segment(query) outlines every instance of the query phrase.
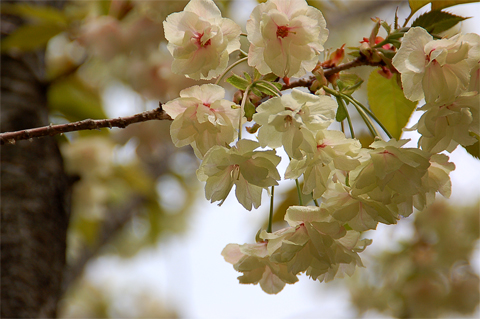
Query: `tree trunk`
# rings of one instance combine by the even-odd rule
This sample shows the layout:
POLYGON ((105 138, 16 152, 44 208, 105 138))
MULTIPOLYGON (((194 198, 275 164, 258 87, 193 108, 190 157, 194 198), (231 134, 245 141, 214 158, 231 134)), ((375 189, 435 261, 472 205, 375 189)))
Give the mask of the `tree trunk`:
MULTIPOLYGON (((70 187, 68 178, 64 172, 62 159, 55 140, 49 137, 31 141, 23 141, 1 147, 1 318, 37 317, 51 318, 56 316, 57 303, 60 297, 62 276, 65 265, 66 235, 70 206, 70 187)), ((2 132, 48 125, 48 112, 46 100, 46 86, 42 83, 44 72, 44 51, 11 55, 1 54, 1 128, 2 132)), ((1 25, 2 35, 11 31, 23 23, 18 17, 2 16, 1 25)), ((52 2, 41 2, 45 5, 52 5, 52 2)))

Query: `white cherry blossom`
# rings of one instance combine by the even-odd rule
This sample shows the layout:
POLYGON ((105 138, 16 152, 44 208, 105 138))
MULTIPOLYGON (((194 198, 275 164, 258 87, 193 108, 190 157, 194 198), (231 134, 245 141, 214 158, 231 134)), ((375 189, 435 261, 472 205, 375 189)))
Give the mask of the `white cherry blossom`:
POLYGON ((401 47, 391 62, 400 73, 405 96, 410 100, 417 101, 425 98, 426 102, 449 102, 468 89, 472 70, 477 65, 480 58, 480 36, 472 33, 464 35, 458 35, 448 39, 433 40, 432 36, 424 29, 420 27, 412 27, 405 35, 401 47))
POLYGON ((184 9, 184 11, 170 14, 164 22, 165 37, 168 42, 168 49, 174 58, 172 65, 172 72, 179 74, 184 74, 189 77, 195 79, 211 79, 221 74, 227 66, 228 60, 228 55, 232 52, 240 48, 239 37, 242 29, 233 21, 226 18, 222 18, 220 11, 212 0, 191 0, 184 9))
POLYGON ((185 89, 180 92, 180 98, 175 99, 163 105, 163 108, 174 120, 170 127, 170 131, 172 140, 177 147, 181 147, 190 144, 193 148, 197 156, 201 159, 210 148, 216 145, 227 145, 232 142, 236 137, 237 133, 234 127, 238 122, 239 110, 234 107, 234 103, 224 99, 225 91, 222 87, 212 84, 206 84, 201 86, 195 86, 185 89))
POLYGON ((328 36, 325 19, 320 11, 308 5, 305 0, 270 0, 265 3, 259 4, 253 11, 247 23, 247 29, 248 39, 251 43, 248 55, 248 64, 257 68, 260 73, 265 74, 272 72, 281 77, 299 77, 312 70, 318 61, 317 55, 324 50, 323 46, 328 36))

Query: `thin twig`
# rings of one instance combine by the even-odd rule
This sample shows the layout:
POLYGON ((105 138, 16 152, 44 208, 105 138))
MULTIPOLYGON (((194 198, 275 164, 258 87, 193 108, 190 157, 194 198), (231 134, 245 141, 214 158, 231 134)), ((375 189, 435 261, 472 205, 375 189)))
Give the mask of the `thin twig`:
POLYGON ((162 108, 161 102, 159 103, 159 107, 154 110, 148 111, 131 116, 121 117, 113 119, 106 119, 96 120, 88 119, 76 122, 64 124, 52 125, 12 132, 0 133, 0 145, 9 144, 15 144, 16 141, 42 137, 47 136, 52 136, 68 132, 84 130, 91 130, 103 128, 114 128, 112 127, 124 128, 132 124, 142 122, 153 120, 171 120, 171 118, 162 108))
MULTIPOLYGON (((326 69, 324 71, 324 75, 327 79, 331 76, 342 71, 352 68, 356 67, 369 65, 370 66, 378 66, 385 65, 384 61, 374 62, 369 60, 365 57, 361 56, 349 62, 341 64, 332 68, 326 69)), ((290 89, 296 87, 310 87, 315 79, 314 75, 304 79, 300 79, 296 81, 292 81, 289 85, 284 84, 281 90, 285 90, 290 89)))
MULTIPOLYGON (((132 124, 154 120, 172 120, 170 116, 162 109, 162 104, 159 102, 159 107, 154 110, 148 111, 130 116, 111 119, 94 120, 88 119, 76 122, 64 124, 53 125, 11 132, 0 133, 0 145, 9 144, 15 144, 16 141, 37 138, 47 136, 52 136, 64 133, 83 130, 92 130, 104 128, 114 128, 112 127, 124 128, 132 124)), ((373 62, 362 56, 351 61, 329 69, 324 70, 324 74, 327 78, 332 75, 351 68, 365 65, 376 66, 384 65, 383 61, 377 62, 373 62)), ((284 84, 281 90, 290 89, 296 87, 310 87, 315 79, 312 75, 311 77, 292 82, 288 85, 284 84)))

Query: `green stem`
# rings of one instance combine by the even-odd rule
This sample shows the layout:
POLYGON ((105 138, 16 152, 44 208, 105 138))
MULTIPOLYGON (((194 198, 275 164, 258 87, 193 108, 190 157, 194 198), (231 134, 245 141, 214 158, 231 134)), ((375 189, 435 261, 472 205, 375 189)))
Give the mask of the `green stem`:
POLYGON ((270 90, 275 93, 279 97, 283 96, 282 95, 281 91, 274 85, 267 81, 263 80, 260 80, 256 81, 257 85, 259 84, 263 84, 262 86, 265 88, 270 90), (263 86, 266 85, 267 87, 263 86))
POLYGON ((349 100, 352 104, 356 104, 357 105, 371 117, 382 129, 390 139, 393 137, 386 128, 370 110, 358 101, 347 95, 344 95, 345 99, 349 100))
POLYGON ((248 56, 237 61, 228 67, 215 82, 216 85, 218 85, 225 75, 232 69, 236 66, 245 61, 248 60, 248 56))
POLYGON ((353 125, 348 111, 342 99, 340 94, 336 93, 339 95, 335 95, 336 101, 337 99, 337 104, 345 110, 346 114, 347 121, 348 123, 352 138, 355 138, 355 134, 353 129, 353 125))
POLYGON ((271 233, 272 231, 273 215, 274 209, 273 211, 274 195, 274 186, 272 186, 271 189, 270 210, 269 215, 269 217, 267 229, 267 233, 271 233))
MULTIPOLYGON (((319 204, 316 199, 313 199, 314 202, 317 207, 319 207, 319 204)), ((312 195, 313 197, 313 192, 312 195)))
POLYGON ((241 49, 239 49, 240 53, 245 57, 248 57, 248 53, 244 51, 241 49))
POLYGON ((326 86, 323 86, 324 91, 334 96, 335 96, 336 99, 338 104, 343 107, 346 113, 347 122, 348 122, 351 135, 352 138, 355 138, 355 134, 353 128, 353 127, 349 113, 342 99, 343 95, 339 92, 335 90, 331 89, 326 86))
POLYGON ((355 107, 357 111, 362 118, 367 127, 370 132, 373 138, 377 136, 380 137, 380 133, 378 131, 375 127, 372 121, 361 108, 354 104, 355 107))
POLYGON ((303 206, 302 194, 301 193, 300 186, 298 180, 299 179, 295 179, 297 191, 299 201, 299 205, 302 206, 303 206))
POLYGON ((251 88, 252 84, 250 84, 246 89, 243 95, 240 110, 238 132, 238 140, 242 139, 241 138, 242 132, 242 119, 244 114, 244 110, 247 98, 248 98, 248 94, 251 88))

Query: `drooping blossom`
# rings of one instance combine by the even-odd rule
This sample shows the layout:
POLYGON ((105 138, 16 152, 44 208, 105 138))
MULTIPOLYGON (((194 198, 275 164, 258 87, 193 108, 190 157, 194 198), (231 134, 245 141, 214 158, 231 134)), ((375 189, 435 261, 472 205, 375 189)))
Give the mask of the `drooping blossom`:
POLYGON ((287 283, 292 284, 298 281, 297 276, 288 271, 287 265, 273 262, 269 258, 266 241, 261 243, 239 245, 237 244, 230 244, 225 247, 222 253, 226 261, 234 265, 234 269, 244 274, 238 277, 240 283, 245 284, 255 284, 259 283, 261 287, 266 293, 273 294, 279 293, 287 283))
POLYGON ((415 126, 420 134, 422 135, 419 140, 419 145, 422 149, 431 153, 438 153, 444 151, 452 152, 459 144, 465 146, 473 144, 478 140, 469 133, 473 133, 478 136, 480 132, 479 121, 480 95, 474 91, 467 94, 457 97, 453 102, 445 104, 435 103, 428 103, 419 109, 426 111, 419 120, 418 124, 415 126))
POLYGON ((220 146, 214 146, 207 153, 202 163, 197 171, 197 176, 200 181, 206 181, 205 192, 206 198, 212 201, 219 201, 224 202, 234 184, 236 187, 236 196, 238 200, 247 210, 251 210, 252 206, 258 208, 261 203, 261 196, 263 189, 271 186, 278 185, 277 181, 281 179, 276 167, 280 161, 280 158, 273 150, 261 151, 254 151, 260 146, 258 142, 241 139, 234 147, 228 148, 220 146))
POLYGON ((361 145, 359 141, 354 139, 346 138, 343 132, 332 130, 318 130, 314 137, 308 136, 302 145, 305 155, 302 159, 292 159, 285 173, 285 178, 294 179, 304 175, 303 194, 313 194, 313 198, 317 199, 324 193, 332 179, 335 170, 351 171, 361 163, 355 158, 360 153, 361 145))
POLYGON ((229 54, 234 51, 240 48, 239 37, 242 29, 233 21, 226 18, 222 18, 220 11, 212 0, 191 0, 184 9, 184 11, 171 14, 166 19, 163 24, 166 38, 168 42, 168 49, 174 58, 172 65, 172 72, 180 74, 184 74, 189 77, 195 79, 211 79, 221 74, 227 66, 229 54))
POLYGON ((197 156, 201 159, 210 148, 216 145, 220 145, 224 146, 234 141, 237 133, 235 128, 238 122, 239 111, 232 102, 224 99, 225 95, 225 91, 222 87, 212 84, 207 84, 200 86, 195 86, 185 89, 180 92, 180 98, 175 99, 166 103, 163 107, 167 114, 175 120, 171 123, 170 131, 172 140, 177 147, 184 146, 190 144, 193 148, 197 156))
POLYGON ((352 230, 348 231, 324 209, 311 206, 292 206, 287 209, 285 219, 290 227, 271 233, 262 232, 259 237, 268 241, 267 248, 271 261, 281 264, 286 264, 289 271, 296 275, 304 272, 314 280, 325 281, 333 280, 335 276, 352 275, 357 266, 363 266, 358 253, 364 250, 372 241, 365 239, 360 239, 360 233, 352 230))
POLYGON ((468 89, 472 70, 477 65, 480 58, 480 36, 472 33, 461 35, 457 35, 449 39, 433 40, 432 36, 424 29, 420 27, 413 27, 405 34, 401 47, 391 62, 400 73, 405 96, 410 100, 417 101, 425 98, 426 102, 448 103, 468 89))
POLYGON ((273 148, 277 148, 283 146, 285 150, 290 157, 297 158, 302 156, 299 147, 303 142, 305 135, 309 135, 318 130, 325 129, 333 122, 337 105, 330 97, 310 94, 294 89, 290 94, 270 99, 257 107, 257 113, 253 116, 253 120, 262 126, 259 131, 258 135, 258 139, 262 147, 268 146, 273 148))
POLYGON ((261 74, 273 73, 281 77, 299 77, 312 70, 318 62, 318 53, 324 50, 323 46, 328 36, 325 19, 320 11, 308 5, 305 0, 270 0, 265 3, 260 4, 254 9, 246 26, 250 46, 248 56, 248 62, 250 66, 254 66, 261 74))

